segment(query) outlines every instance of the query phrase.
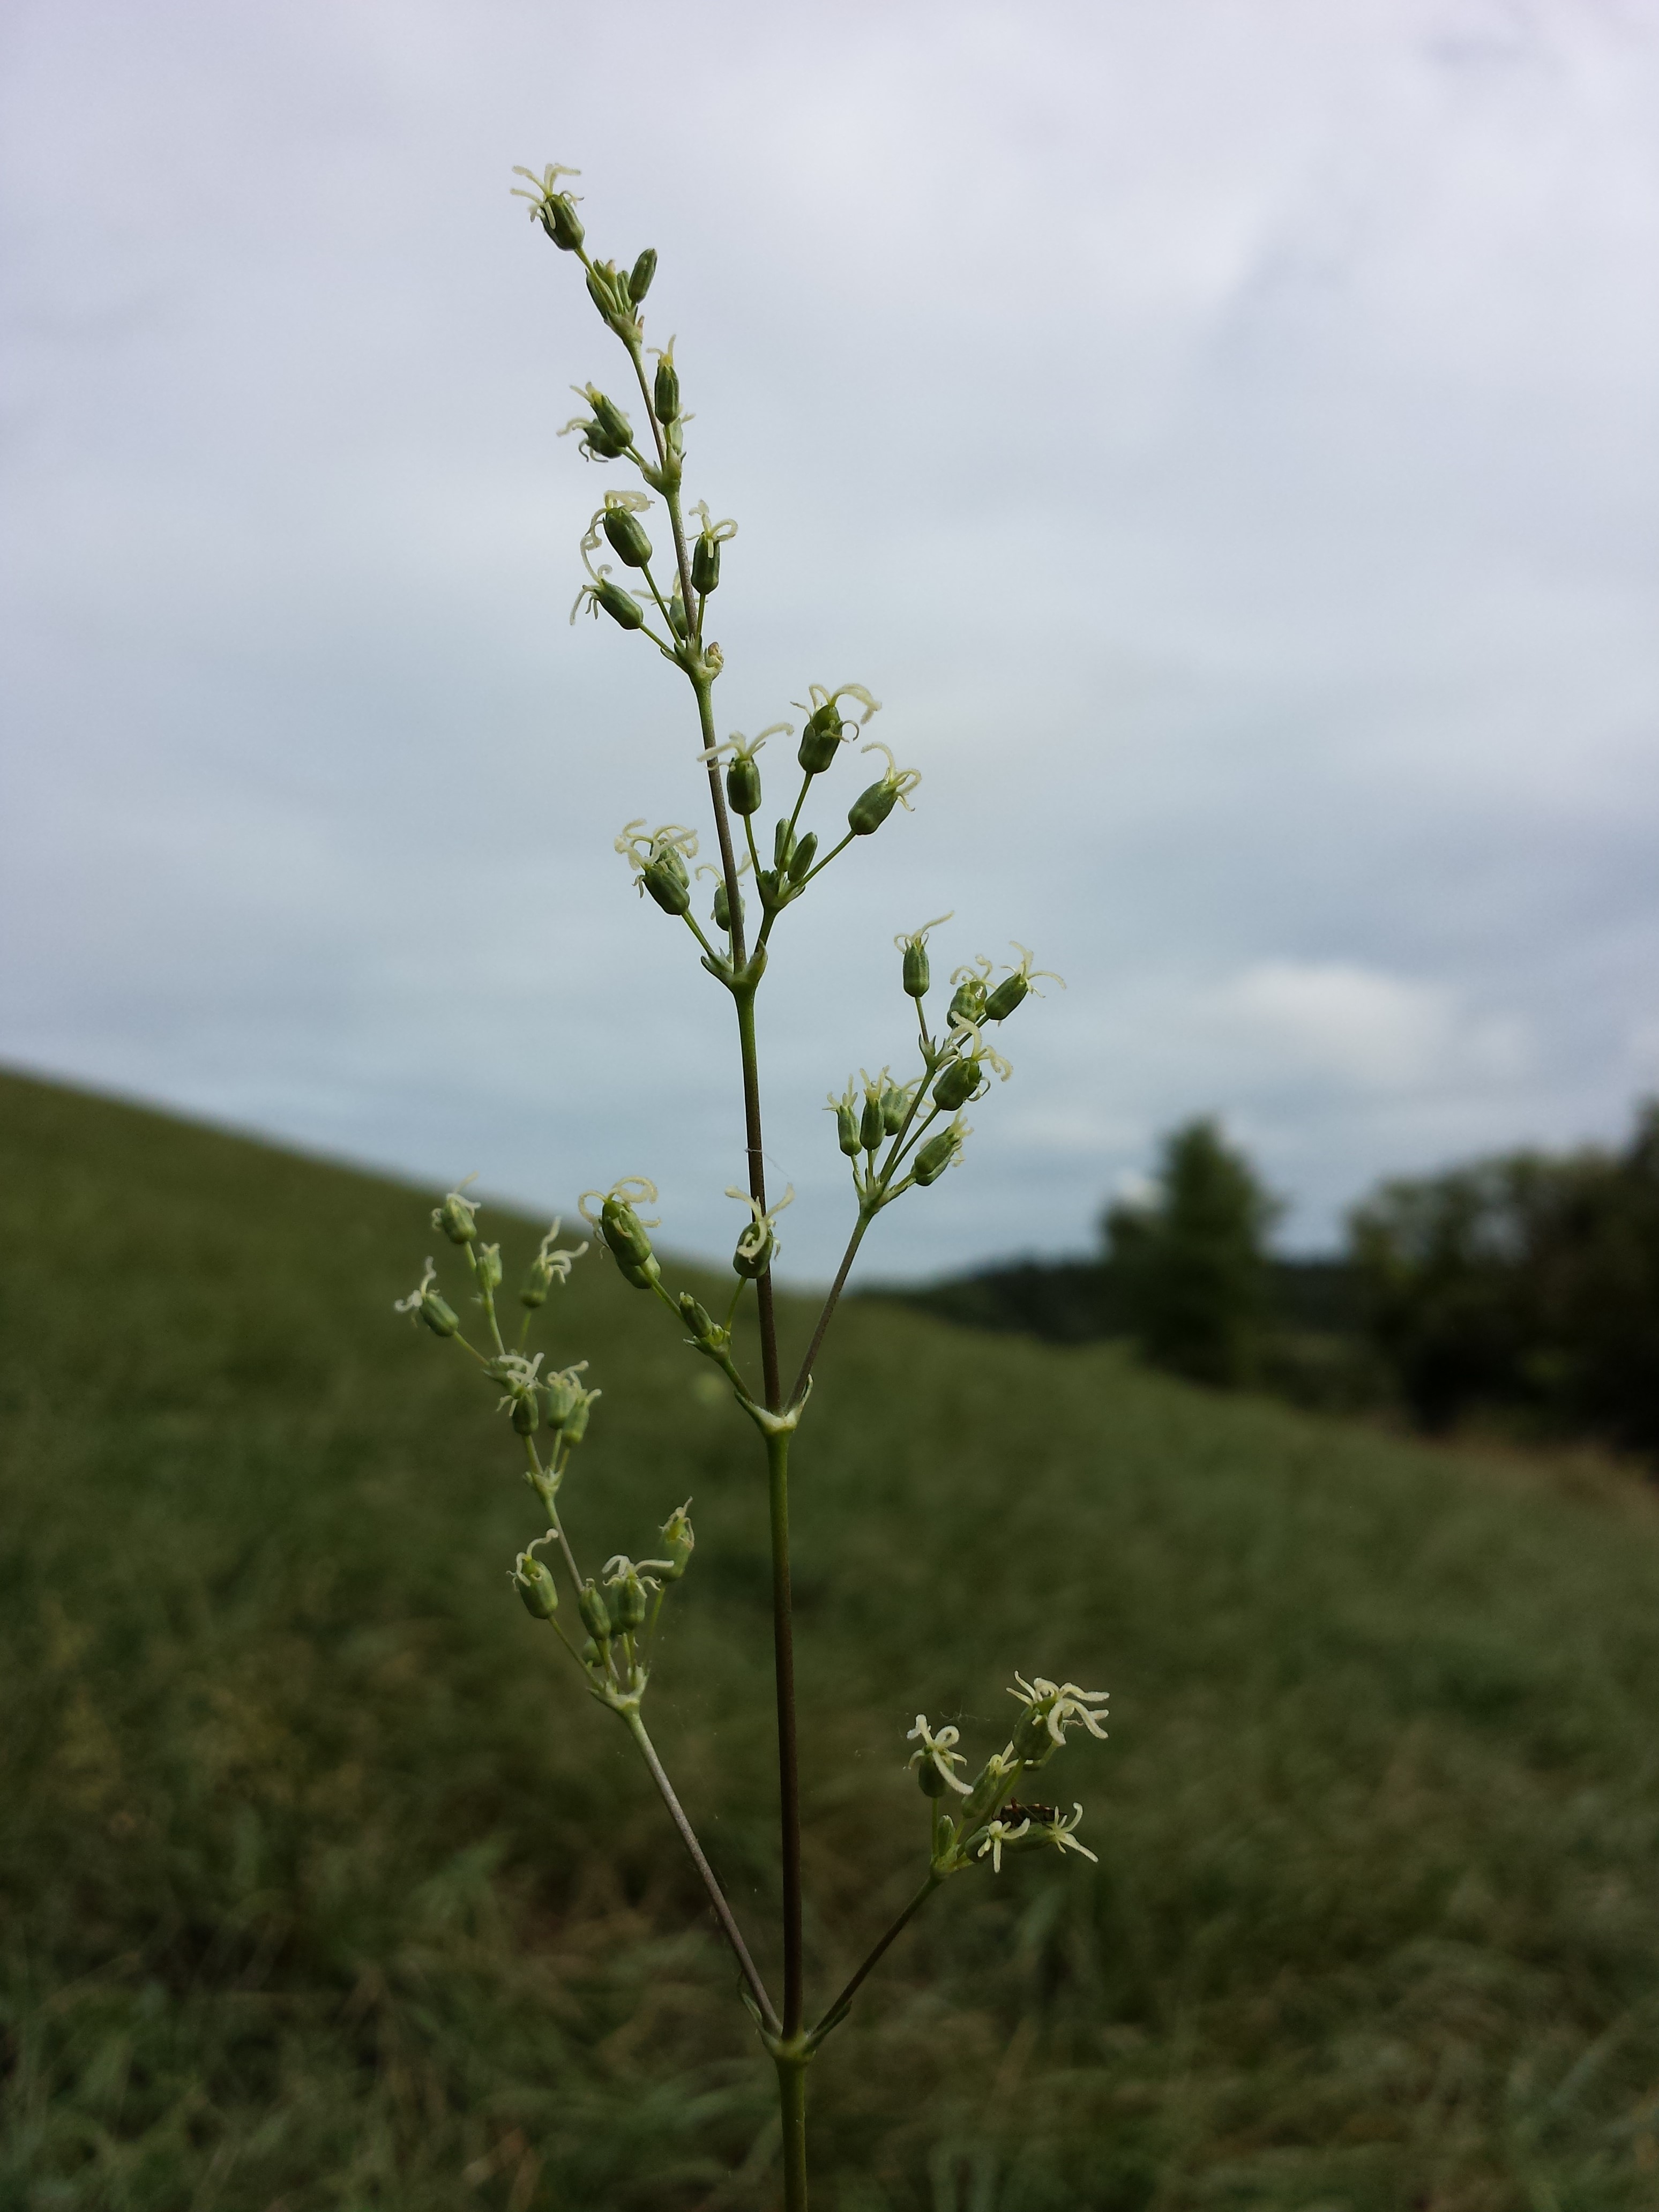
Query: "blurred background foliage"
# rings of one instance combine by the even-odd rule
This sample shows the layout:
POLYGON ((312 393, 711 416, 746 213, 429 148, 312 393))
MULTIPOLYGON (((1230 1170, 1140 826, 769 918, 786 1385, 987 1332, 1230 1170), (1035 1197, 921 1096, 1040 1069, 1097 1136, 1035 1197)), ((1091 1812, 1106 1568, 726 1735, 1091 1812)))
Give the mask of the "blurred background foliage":
MULTIPOLYGON (((1146 1370, 1117 1347, 982 1339, 874 1300, 849 1310, 802 1437, 798 1515, 813 1971, 845 1972, 915 1880, 925 1827, 902 1735, 920 1707, 981 1747, 1001 1738, 1014 1667, 1113 1689, 1110 1744, 1067 1751, 1055 1791, 1083 1798, 1098 1865, 1024 1861, 939 1899, 815 2069, 816 2145, 828 2212, 1642 2212, 1659 2195, 1658 1516, 1648 1488, 1588 1461, 1445 1450, 1146 1370)), ((428 1195, 64 1090, 2 1083, 0 1632, 9 1705, 0 1771, 0 2206, 144 2212, 490 2207, 500 2212, 757 2212, 770 2202, 769 2085, 695 1887, 624 1739, 511 1595, 505 1571, 534 1517, 477 1376, 390 1310, 431 1246, 428 1195)), ((604 1392, 569 1499, 584 1549, 634 1548, 690 1493, 700 1539, 651 1695, 657 1737, 764 1957, 774 1856, 763 1504, 736 1427, 658 1310, 592 1257, 552 1308, 560 1358, 587 1357, 604 1392)), ((540 1229, 494 1215, 512 1273, 540 1229)))

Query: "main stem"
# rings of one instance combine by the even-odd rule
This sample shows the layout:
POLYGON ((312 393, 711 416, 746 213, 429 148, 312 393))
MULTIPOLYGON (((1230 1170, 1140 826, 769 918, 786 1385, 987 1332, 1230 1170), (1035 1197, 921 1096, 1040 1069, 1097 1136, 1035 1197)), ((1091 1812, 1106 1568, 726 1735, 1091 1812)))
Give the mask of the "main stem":
POLYGON ((781 2031, 787 2039, 798 2036, 803 2025, 804 2001, 801 1849, 798 1740, 795 1703, 787 1488, 788 1433, 767 1437, 772 1568, 775 1680, 780 1781, 785 1970, 781 2031))

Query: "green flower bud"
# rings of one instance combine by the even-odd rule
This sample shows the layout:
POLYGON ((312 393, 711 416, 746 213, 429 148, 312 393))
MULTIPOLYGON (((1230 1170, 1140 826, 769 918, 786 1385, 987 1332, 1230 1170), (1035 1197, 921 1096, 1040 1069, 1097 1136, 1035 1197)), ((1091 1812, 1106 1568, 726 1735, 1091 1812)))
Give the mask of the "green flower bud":
POLYGON ((856 1158, 863 1148, 860 1122, 848 1100, 831 1100, 836 1118, 837 1139, 840 1150, 848 1158, 856 1158))
POLYGON ((872 835, 888 817, 899 794, 896 786, 884 779, 866 788, 854 802, 848 815, 848 825, 855 836, 872 835))
MULTIPOLYGON (((726 884, 723 878, 717 880, 714 900, 713 918, 717 927, 726 933, 730 933, 732 927, 730 903, 726 884)), ((738 917, 741 921, 744 910, 743 902, 740 896, 738 904, 738 917)))
POLYGON ((931 975, 929 958, 925 942, 919 939, 906 941, 902 960, 902 988, 907 994, 920 1001, 927 996, 931 987, 931 975))
POLYGON ((648 248, 642 251, 636 260, 628 279, 630 299, 636 305, 642 302, 647 293, 655 273, 658 258, 655 249, 648 248))
POLYGON ((603 1654, 598 1643, 590 1637, 582 1644, 578 1655, 584 1666, 594 1668, 602 1664, 603 1654))
POLYGON ((689 1519, 689 1504, 678 1508, 659 1531, 670 1558, 666 1564, 653 1562, 665 1581, 676 1581, 682 1578, 695 1547, 695 1536, 689 1519))
POLYGON ((644 889, 665 912, 676 915, 685 915, 690 906, 690 888, 682 863, 678 868, 671 863, 678 858, 669 848, 643 867, 640 879, 644 889))
POLYGON ((596 434, 618 453, 627 450, 633 440, 629 419, 609 397, 592 384, 583 386, 574 387, 592 409, 594 420, 584 434, 591 444, 596 434))
POLYGON ((499 1245, 484 1245, 475 1243, 471 1249, 469 1255, 475 1279, 480 1290, 487 1294, 493 1292, 502 1282, 502 1267, 499 1245))
POLYGON ((762 801, 762 784, 757 762, 751 757, 740 755, 730 761, 726 772, 726 789, 728 803, 733 811, 742 816, 751 816, 758 810, 762 801))
POLYGON ((613 1635, 634 1634, 643 1626, 647 1608, 647 1594, 636 1571, 629 1565, 625 1574, 609 1586, 607 1601, 613 1635))
POLYGON ((660 1275, 659 1267, 654 1257, 640 1265, 621 1260, 617 1261, 618 1268, 625 1281, 636 1289, 651 1291, 660 1275))
POLYGON ((796 842, 790 860, 787 872, 791 880, 797 884, 803 884, 810 872, 817 851, 819 841, 816 832, 808 832, 796 842))
POLYGON ((527 1553, 520 1555, 511 1577, 527 1611, 537 1620, 551 1620, 558 1607, 558 1593, 555 1578, 544 1563, 527 1553))
POLYGON ((881 1146, 885 1132, 880 1095, 866 1091, 862 1109, 858 1132, 860 1148, 866 1151, 872 1151, 881 1146))
POLYGON ((969 976, 958 984, 948 1009, 947 1020, 949 1025, 954 1026, 964 1021, 979 1024, 986 1016, 987 987, 982 979, 969 976))
POLYGON ((643 621, 643 611, 633 596, 605 577, 602 577, 591 589, 594 600, 625 630, 632 631, 640 629, 643 621))
POLYGON ((746 1279, 757 1279, 769 1269, 776 1242, 769 1224, 761 1238, 756 1239, 746 1231, 735 1249, 732 1263, 735 1273, 746 1279))
POLYGON ((916 1155, 913 1170, 915 1182, 922 1187, 929 1187, 945 1172, 961 1147, 961 1136, 955 1129, 945 1129, 928 1140, 916 1155))
POLYGON ((1001 1022, 1014 1012, 1029 994, 1030 987, 1026 976, 1018 969, 1006 976, 988 993, 984 1004, 983 1019, 1001 1022))
POLYGON ((798 762, 802 769, 811 776, 823 773, 832 765, 841 748, 843 721, 836 701, 832 699, 812 712, 805 726, 798 750, 798 762))
POLYGON ((908 1086, 890 1085, 882 1094, 881 1107, 884 1133, 890 1136, 896 1134, 902 1126, 910 1107, 912 1093, 908 1086))
POLYGON ((679 416, 681 404, 679 379, 671 353, 666 352, 659 358, 654 378, 653 398, 657 417, 664 423, 673 422, 679 416))
POLYGON ((671 629, 678 640, 684 644, 689 637, 689 626, 681 585, 677 577, 668 603, 668 617, 671 629))
POLYGON ((459 1317, 440 1294, 429 1289, 422 1291, 417 1310, 419 1316, 434 1333, 441 1338, 453 1337, 459 1332, 459 1317))
POLYGON ((587 1430, 592 1404, 600 1394, 596 1391, 580 1393, 576 1402, 562 1426, 562 1434, 567 1445, 572 1447, 580 1444, 584 1438, 587 1430))
POLYGON ((453 1244, 470 1245, 477 1237, 476 1203, 467 1200, 459 1189, 450 1192, 432 1216, 432 1225, 440 1230, 453 1244))
POLYGON ((923 1759, 915 1767, 919 1787, 925 1797, 936 1800, 947 1795, 948 1785, 938 1765, 932 1759, 923 1759))
POLYGON ((971 1055, 949 1062, 933 1085, 932 1095, 936 1104, 944 1111, 952 1113, 967 1103, 978 1088, 981 1078, 979 1060, 971 1055))
POLYGON ((574 252, 581 246, 585 234, 584 227, 576 214, 573 200, 568 194, 550 195, 535 211, 547 234, 562 251, 574 252))
POLYGON ((650 1239, 629 1200, 612 1194, 606 1197, 601 1206, 599 1224, 604 1239, 618 1261, 641 1268, 653 1257, 650 1239))
POLYGON ((692 550, 691 564, 693 586, 700 595, 706 595, 717 588, 720 579, 721 541, 707 530, 697 538, 692 550))
POLYGON ((610 1613, 604 1595, 591 1578, 582 1585, 578 1596, 579 1612, 583 1623, 596 1644, 602 1647, 609 1643, 612 1631, 610 1613))
POLYGON ((775 827, 774 854, 775 865, 780 874, 787 875, 795 849, 795 837, 790 824, 786 819, 780 819, 775 827))
POLYGON ((623 561, 634 568, 644 569, 653 556, 651 542, 637 514, 627 507, 607 505, 601 516, 601 526, 611 545, 623 561))
POLYGON ((715 1325, 707 1310, 693 1294, 688 1291, 681 1294, 677 1302, 682 1318, 699 1342, 712 1340, 715 1334, 715 1325))
POLYGON ((526 1437, 533 1433, 540 1425, 540 1410, 537 1394, 532 1390, 526 1390, 514 1396, 511 1412, 512 1425, 516 1433, 526 1437))

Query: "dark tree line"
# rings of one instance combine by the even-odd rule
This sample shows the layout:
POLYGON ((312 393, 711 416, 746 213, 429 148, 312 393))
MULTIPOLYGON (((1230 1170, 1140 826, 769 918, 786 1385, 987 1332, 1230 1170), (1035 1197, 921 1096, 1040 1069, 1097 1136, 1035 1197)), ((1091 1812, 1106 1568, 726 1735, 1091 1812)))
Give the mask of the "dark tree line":
POLYGON ((1127 1336, 1149 1361, 1215 1388, 1261 1386, 1333 1406, 1394 1402, 1430 1431, 1494 1413, 1540 1433, 1595 1437, 1628 1449, 1659 1455, 1659 1101, 1642 1106, 1627 1143, 1560 1155, 1517 1152, 1424 1177, 1387 1181, 1352 1212, 1345 1254, 1312 1261, 1273 1258, 1267 1245, 1279 1204, 1212 1120, 1193 1121, 1163 1140, 1157 1178, 1145 1200, 1108 1208, 1098 1260, 995 1267, 916 1294, 932 1310, 976 1326, 1019 1329, 1060 1341, 1127 1336))

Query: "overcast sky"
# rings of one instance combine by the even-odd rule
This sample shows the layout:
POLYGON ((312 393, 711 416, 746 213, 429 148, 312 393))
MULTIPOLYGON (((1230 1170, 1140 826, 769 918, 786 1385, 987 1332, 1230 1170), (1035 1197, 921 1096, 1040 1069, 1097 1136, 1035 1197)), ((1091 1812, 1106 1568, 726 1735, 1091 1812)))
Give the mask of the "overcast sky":
MULTIPOLYGON (((917 798, 787 918, 763 1001, 773 1174, 796 1185, 785 1266, 824 1268, 847 1224, 826 1091, 904 1049, 893 933, 952 907, 935 965, 1025 942, 1068 982, 1006 1026, 1014 1079, 976 1109, 968 1160, 882 1223, 872 1265, 890 1275, 1087 1242, 1097 1211, 1178 1118, 1216 1110, 1291 1201, 1286 1241, 1316 1247, 1372 1179, 1496 1146, 1614 1134, 1659 1073, 1659 0, 1209 0, 592 7, 487 0, 13 0, 3 18, 5 760, 0 1057, 445 1182, 462 1173, 548 1208, 630 1170, 664 1185, 666 1238, 714 1252, 734 1231, 740 1158, 729 1012, 679 927, 633 896, 611 841, 627 818, 699 820, 694 727, 674 672, 609 625, 568 627, 581 529, 607 483, 557 433, 585 377, 616 382, 620 356, 561 257, 508 196, 512 164, 574 163, 599 252, 660 251, 648 336, 675 335, 692 424, 690 491, 740 522, 718 600, 722 732, 776 721, 811 682, 864 681, 885 702, 875 734, 924 776, 917 798)), ((847 761, 820 790, 833 825, 870 764, 847 761)))

